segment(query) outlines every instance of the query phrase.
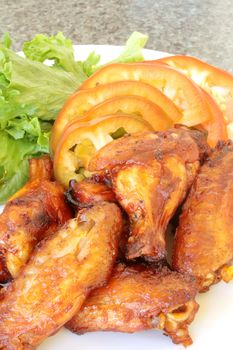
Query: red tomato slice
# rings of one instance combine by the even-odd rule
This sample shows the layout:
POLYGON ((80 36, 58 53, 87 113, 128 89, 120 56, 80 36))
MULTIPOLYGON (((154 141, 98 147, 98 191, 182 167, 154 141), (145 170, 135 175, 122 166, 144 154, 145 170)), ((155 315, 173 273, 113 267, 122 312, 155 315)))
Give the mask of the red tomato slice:
POLYGON ((51 138, 51 148, 54 153, 55 149, 61 134, 65 126, 73 119, 82 116, 91 108, 107 99, 118 96, 127 95, 135 95, 143 97, 158 105, 175 123, 182 117, 182 113, 173 102, 158 89, 148 84, 135 81, 125 81, 123 82, 116 82, 108 84, 100 85, 92 89, 89 89, 85 91, 78 91, 68 99, 57 117, 53 127, 51 138))
POLYGON ((202 61, 196 58, 188 56, 176 55, 178 56, 170 56, 156 61, 159 62, 164 62, 170 66, 175 68, 182 72, 192 79, 195 83, 199 85, 207 92, 212 96, 219 106, 223 112, 226 119, 227 124, 233 122, 233 75, 221 69, 217 68, 202 61))
POLYGON ((142 97, 136 96, 120 96, 106 100, 90 109, 84 116, 83 120, 85 121, 92 120, 101 116, 119 113, 128 114, 128 115, 132 114, 136 115, 140 117, 146 121, 152 126, 153 130, 158 131, 166 130, 174 124, 173 122, 162 109, 155 104, 148 100, 142 97))
POLYGON ((226 124, 225 122, 223 113, 215 101, 208 93, 203 90, 203 94, 204 92, 209 107, 212 115, 212 118, 208 121, 202 124, 203 127, 208 133, 207 139, 208 143, 211 147, 215 147, 218 141, 221 140, 226 140, 227 138, 227 131, 226 124))
POLYGON ((157 88, 173 101, 182 111, 183 116, 179 121, 179 123, 189 126, 197 125, 210 119, 210 112, 204 96, 199 87, 183 74, 172 68, 164 64, 142 63, 134 63, 130 64, 113 64, 107 65, 100 69, 82 84, 82 89, 92 88, 98 85, 116 81, 131 80, 141 81, 149 84, 157 88))

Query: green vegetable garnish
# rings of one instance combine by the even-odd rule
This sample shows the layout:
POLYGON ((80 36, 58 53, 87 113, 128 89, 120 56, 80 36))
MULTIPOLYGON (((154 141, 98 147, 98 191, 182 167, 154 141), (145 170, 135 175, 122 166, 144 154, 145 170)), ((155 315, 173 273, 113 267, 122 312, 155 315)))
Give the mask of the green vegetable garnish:
POLYGON ((114 132, 109 135, 114 139, 114 140, 122 137, 126 134, 127 134, 126 130, 122 127, 119 128, 114 132))
MULTIPOLYGON (((100 56, 93 52, 82 62, 75 60, 72 41, 64 37, 62 33, 52 36, 38 34, 30 41, 24 43, 23 50, 25 57, 20 56, 11 49, 11 38, 7 32, 1 40, 0 45, 0 203, 4 203, 9 197, 25 184, 28 178, 28 159, 49 152, 49 141, 50 133, 54 120, 68 97, 77 90, 84 80, 100 67, 100 56), (50 65, 43 64, 49 61, 50 65)), ((135 31, 128 40, 122 54, 113 62, 133 62, 143 60, 142 49, 148 37, 135 31)))
MULTIPOLYGON (((127 41, 125 46, 123 49, 122 53, 115 59, 107 63, 126 63, 139 62, 144 60, 144 58, 142 52, 143 47, 145 46, 148 40, 148 36, 139 32, 134 31, 131 35, 127 41)), ((83 63, 83 69, 85 73, 89 76, 95 72, 96 70, 102 66, 100 63, 100 56, 95 53, 96 52, 91 52, 87 58, 83 63)))

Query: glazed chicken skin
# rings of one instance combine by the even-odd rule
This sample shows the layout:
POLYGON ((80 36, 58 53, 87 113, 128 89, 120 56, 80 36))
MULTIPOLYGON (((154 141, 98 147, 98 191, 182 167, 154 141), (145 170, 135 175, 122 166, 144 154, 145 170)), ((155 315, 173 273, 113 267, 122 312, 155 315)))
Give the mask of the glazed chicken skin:
POLYGON ((201 163, 208 150, 205 138, 201 132, 181 127, 171 129, 165 132, 136 134, 116 140, 102 148, 91 160, 89 164, 89 170, 98 172, 112 182, 112 188, 118 201, 129 216, 130 222, 130 235, 128 239, 126 257, 130 259, 142 257, 150 261, 158 261, 165 258, 166 254, 165 233, 168 224, 175 211, 184 199, 195 177, 201 163))
POLYGON ((40 181, 45 180, 52 181, 53 179, 53 164, 51 158, 47 155, 45 155, 39 158, 33 158, 29 160, 29 179, 27 183, 13 195, 8 199, 8 203, 14 199, 21 197, 23 194, 27 194, 29 188, 30 189, 33 185, 33 181, 40 180, 40 181))
POLYGON ((170 336, 174 343, 181 343, 186 346, 192 343, 188 330, 188 326, 193 320, 198 309, 198 305, 194 299, 197 292, 196 283, 192 279, 175 272, 169 270, 165 267, 157 269, 143 265, 133 265, 128 267, 123 264, 117 265, 107 286, 95 290, 86 301, 82 308, 66 326, 70 330, 79 334, 95 331, 115 331, 131 333, 148 329, 160 329, 170 336))
POLYGON ((90 291, 105 284, 110 276, 117 255, 118 245, 122 224, 120 209, 114 203, 103 203, 80 211, 77 217, 69 221, 55 234, 38 245, 27 264, 16 279, 5 289, 3 297, 0 301, 0 349, 22 350, 28 348, 32 349, 50 335, 54 334, 60 327, 71 319, 80 308, 90 291))
POLYGON ((112 190, 103 183, 99 183, 91 179, 86 179, 79 182, 75 180, 71 180, 69 184, 69 188, 66 195, 69 202, 74 205, 78 209, 91 206, 99 202, 103 201, 112 202, 116 202, 115 196, 112 190))
POLYGON ((13 196, 9 200, 6 205, 3 212, 0 216, 0 283, 4 283, 17 276, 21 268, 28 260, 32 251, 38 242, 55 231, 71 217, 71 212, 69 207, 65 200, 64 191, 62 186, 55 182, 51 182, 52 172, 52 163, 48 156, 43 158, 30 160, 30 178, 27 184, 13 196))
MULTIPOLYGON (((86 179, 79 182, 75 180, 71 180, 69 188, 66 194, 68 200, 73 206, 76 211, 78 211, 83 208, 87 208, 104 201, 111 202, 117 202, 115 195, 111 189, 106 185, 102 183, 99 183, 100 179, 98 177, 96 178, 86 179)), ((122 210, 122 217, 123 223, 122 232, 119 243, 119 249, 118 258, 125 258, 125 251, 128 238, 129 234, 129 221, 127 215, 122 210)))
POLYGON ((188 163, 189 157, 186 153, 191 153, 190 157, 195 157, 196 152, 200 156, 197 158, 201 161, 205 158, 209 151, 209 147, 206 142, 205 134, 199 130, 191 129, 181 125, 176 125, 175 127, 162 132, 149 132, 137 133, 130 135, 128 134, 107 144, 107 145, 101 148, 91 160, 88 165, 88 170, 93 172, 98 171, 106 171, 115 167, 118 166, 133 162, 137 163, 146 162, 151 160, 158 159, 166 154, 185 157, 184 160, 188 163), (196 147, 192 146, 194 141, 196 147))
POLYGON ((206 290, 212 284, 221 279, 228 281, 233 278, 233 266, 231 266, 233 259, 233 202, 232 198, 233 192, 233 143, 230 141, 226 143, 220 143, 206 162, 202 167, 192 187, 179 219, 179 225, 176 232, 172 265, 174 269, 183 273, 188 273, 196 277, 199 281, 201 290, 206 290))
POLYGON ((45 155, 39 158, 32 158, 29 162, 30 166, 29 167, 29 177, 30 181, 38 179, 38 178, 42 180, 43 179, 52 180, 53 178, 53 164, 50 157, 45 155))

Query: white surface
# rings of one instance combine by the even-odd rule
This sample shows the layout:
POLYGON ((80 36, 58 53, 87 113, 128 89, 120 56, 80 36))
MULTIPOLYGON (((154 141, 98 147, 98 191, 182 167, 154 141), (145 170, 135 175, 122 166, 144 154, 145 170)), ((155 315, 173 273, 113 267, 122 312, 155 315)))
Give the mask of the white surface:
MULTIPOLYGON (((233 325, 233 283, 227 284, 222 282, 217 285, 212 287, 210 291, 204 294, 200 294, 197 298, 200 308, 194 321, 190 327, 190 331, 194 344, 187 349, 194 350, 213 350, 217 349, 228 350, 233 350, 233 337, 231 332, 233 325)), ((102 350, 167 350, 184 349, 179 345, 174 345, 169 338, 162 335, 162 332, 156 331, 147 331, 134 334, 112 333, 102 333, 104 332, 91 333, 80 336, 71 333, 63 328, 60 332, 46 340, 38 349, 43 350, 102 350)), ((83 59, 93 50, 101 54, 103 61, 110 60, 116 57, 121 48, 116 46, 92 45, 75 46, 76 54, 78 59, 83 59)), ((169 54, 148 50, 144 50, 145 59, 156 59, 169 54)))

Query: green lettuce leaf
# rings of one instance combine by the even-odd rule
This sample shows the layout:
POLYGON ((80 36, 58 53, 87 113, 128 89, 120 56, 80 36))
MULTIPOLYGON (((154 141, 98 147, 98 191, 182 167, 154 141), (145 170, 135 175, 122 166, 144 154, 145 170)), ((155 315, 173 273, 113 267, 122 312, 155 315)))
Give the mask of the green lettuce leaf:
MULTIPOLYGON (((5 33, 0 43, 0 149, 0 173, 1 177, 0 186, 0 202, 5 200, 22 186, 27 179, 28 165, 28 159, 34 156, 45 153, 49 153, 49 138, 53 122, 65 101, 81 84, 87 77, 79 63, 76 66, 73 56, 73 51, 72 44, 59 33, 50 45, 51 59, 53 55, 56 64, 52 67, 43 64, 42 53, 38 62, 20 56, 11 49, 11 40, 9 34, 5 33), (59 51, 59 42, 61 42, 61 47, 59 51), (67 51, 63 50, 66 45, 67 51)), ((34 45, 34 54, 39 56, 40 50, 40 44, 36 50, 35 40, 40 40, 35 38, 34 45)))
POLYGON ((96 70, 97 68, 98 70, 98 65, 100 61, 101 57, 101 56, 97 54, 93 51, 94 52, 91 52, 83 63, 82 62, 83 69, 85 73, 88 77, 92 75, 96 70))
MULTIPOLYGON (((144 60, 144 57, 142 51, 148 40, 148 36, 139 32, 134 31, 131 35, 127 41, 125 46, 119 56, 113 60, 107 63, 107 64, 112 63, 128 63, 139 62, 144 60)), ((83 63, 83 69, 87 76, 88 76, 92 75, 95 71, 101 67, 100 62, 100 55, 98 55, 94 52, 91 52, 87 58, 83 63)))
POLYGON ((60 32, 53 36, 49 36, 42 34, 38 34, 30 41, 24 43, 23 47, 23 51, 26 57, 31 60, 40 62, 44 62, 47 60, 53 60, 53 66, 61 68, 68 72, 72 73, 79 81, 81 78, 82 82, 86 77, 83 71, 82 66, 83 65, 76 61, 75 62, 73 45, 72 41, 64 37, 63 33, 60 32))
POLYGON ((8 32, 5 32, 2 37, 0 41, 1 44, 7 48, 10 48, 12 44, 12 41, 10 36, 8 32))
POLYGON ((24 185, 28 179, 29 167, 29 163, 27 159, 23 159, 19 164, 16 170, 10 178, 6 181, 2 181, 0 189, 0 204, 4 204, 8 199, 11 195, 12 195, 24 185))
POLYGON ((0 203, 3 203, 10 196, 23 186, 23 185, 28 178, 28 159, 34 156, 39 156, 41 153, 41 146, 37 144, 31 142, 24 139, 16 140, 11 137, 6 131, 0 131, 0 203))
POLYGON ((66 100, 81 84, 85 80, 86 76, 83 72, 79 79, 71 73, 55 67, 53 68, 45 65, 45 64, 27 59, 19 56, 11 50, 0 46, 0 70, 2 77, 2 85, 0 81, 0 86, 2 89, 2 96, 6 98, 11 103, 18 103, 21 105, 26 105, 28 104, 34 108, 38 117, 44 120, 48 120, 55 119, 59 111, 66 100))
POLYGON ((142 53, 142 50, 146 44, 148 40, 148 36, 139 32, 135 31, 131 35, 127 41, 125 47, 122 52, 117 58, 110 62, 113 63, 129 63, 143 61, 144 57, 142 53))
MULTIPOLYGON (((72 42, 61 33, 49 37, 41 34, 36 35, 32 40, 23 44, 24 58, 11 49, 11 38, 6 32, 0 42, 0 203, 4 202, 11 195, 23 186, 28 177, 28 159, 49 152, 49 141, 51 129, 55 119, 67 98, 77 90, 84 80, 100 67, 100 55, 93 52, 82 62, 75 60, 72 42), (50 66, 45 64, 50 60, 50 66)), ((143 60, 142 50, 147 40, 147 36, 135 31, 128 40, 122 52, 113 62, 133 62, 143 60)))

